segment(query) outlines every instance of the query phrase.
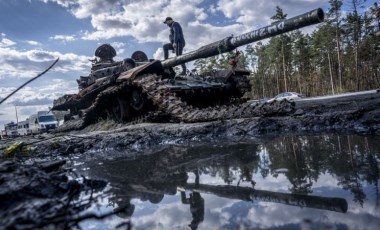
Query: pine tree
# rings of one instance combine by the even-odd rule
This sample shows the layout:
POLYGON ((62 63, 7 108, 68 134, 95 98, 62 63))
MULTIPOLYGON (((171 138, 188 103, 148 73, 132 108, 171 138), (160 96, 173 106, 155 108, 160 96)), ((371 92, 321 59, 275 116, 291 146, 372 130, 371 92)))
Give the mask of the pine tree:
MULTIPOLYGON (((284 91, 288 91, 287 78, 289 70, 288 72, 289 65, 288 67, 287 62, 288 61, 286 56, 286 52, 289 49, 285 50, 287 45, 289 48, 289 36, 285 34, 286 35, 281 35, 279 36, 281 47, 281 53, 282 69, 284 84, 284 91)), ((284 14, 283 10, 278 6, 276 6, 276 14, 270 18, 276 22, 286 19, 287 15, 288 14, 284 14)), ((289 54, 288 51, 287 54, 289 54)), ((278 88, 280 88, 279 85, 278 88)))
POLYGON ((342 72, 343 64, 341 58, 341 21, 342 23, 341 16, 341 9, 343 4, 342 0, 329 0, 330 5, 331 7, 328 12, 329 17, 328 21, 331 25, 331 26, 335 28, 335 33, 336 49, 337 53, 338 71, 339 86, 340 90, 343 88, 342 83, 342 77, 343 73, 342 72))

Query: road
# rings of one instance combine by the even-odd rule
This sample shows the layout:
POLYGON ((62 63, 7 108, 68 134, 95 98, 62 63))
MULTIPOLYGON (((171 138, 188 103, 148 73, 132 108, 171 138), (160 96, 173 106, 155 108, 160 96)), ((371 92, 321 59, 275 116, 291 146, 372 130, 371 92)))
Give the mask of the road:
POLYGON ((322 96, 314 97, 310 97, 301 99, 301 101, 314 101, 319 100, 334 99, 338 99, 350 97, 365 96, 378 96, 380 95, 380 91, 378 90, 367 90, 369 91, 364 91, 345 93, 333 95, 322 96))

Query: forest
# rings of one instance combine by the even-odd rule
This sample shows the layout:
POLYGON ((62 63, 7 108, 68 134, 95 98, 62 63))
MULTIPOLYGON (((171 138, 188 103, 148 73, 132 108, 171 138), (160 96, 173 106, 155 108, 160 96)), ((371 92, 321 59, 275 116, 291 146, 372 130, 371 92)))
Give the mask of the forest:
MULTIPOLYGON (((305 34, 298 30, 249 45, 238 51, 237 68, 251 70, 250 80, 252 85, 252 90, 247 97, 254 99, 272 97, 283 92, 297 92, 309 96, 319 96, 373 89, 380 87, 379 71, 380 49, 380 36, 375 35, 380 30, 379 19, 374 16, 379 7, 376 1, 371 7, 365 8, 366 0, 330 0, 328 9, 325 16, 325 22, 317 26, 316 30, 310 34, 305 34)), ((236 51, 205 59, 195 61, 193 70, 199 73, 231 68, 230 59, 236 57, 236 51)), ((277 6, 274 14, 271 18, 272 22, 287 19, 287 13, 277 6)))

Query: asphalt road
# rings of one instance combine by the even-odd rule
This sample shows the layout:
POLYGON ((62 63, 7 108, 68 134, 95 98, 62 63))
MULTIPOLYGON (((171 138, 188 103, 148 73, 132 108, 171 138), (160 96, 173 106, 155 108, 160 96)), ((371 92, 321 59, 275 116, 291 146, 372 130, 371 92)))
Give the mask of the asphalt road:
POLYGON ((313 97, 304 98, 298 101, 313 101, 331 99, 337 99, 354 97, 361 96, 380 96, 380 89, 376 90, 372 90, 355 92, 338 94, 332 95, 323 96, 313 97))

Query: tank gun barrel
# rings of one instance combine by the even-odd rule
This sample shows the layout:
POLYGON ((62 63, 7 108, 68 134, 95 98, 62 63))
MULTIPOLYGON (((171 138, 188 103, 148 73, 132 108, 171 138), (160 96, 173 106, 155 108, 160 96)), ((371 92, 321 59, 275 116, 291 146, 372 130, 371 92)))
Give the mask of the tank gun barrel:
POLYGON ((276 22, 268 26, 255 30, 249 32, 235 37, 231 36, 223 39, 219 41, 206 45, 202 47, 197 50, 175 57, 162 61, 162 66, 165 68, 169 67, 173 67, 177 65, 189 62, 197 59, 206 58, 231 51, 238 47, 271 37, 285 33, 294 30, 319 23, 323 22, 324 18, 324 14, 323 9, 319 8, 303 14, 289 19, 276 22))
POLYGON ((264 190, 259 190, 248 187, 242 187, 226 185, 215 185, 195 184, 189 183, 183 187, 185 190, 194 192, 207 193, 226 198, 243 200, 244 201, 259 201, 270 202, 302 207, 306 207, 318 209, 328 210, 338 212, 347 213, 348 205, 346 200, 342 198, 332 197, 327 197, 306 195, 296 194, 289 194, 277 192, 268 191, 264 190))

